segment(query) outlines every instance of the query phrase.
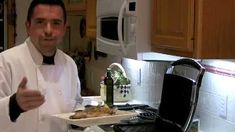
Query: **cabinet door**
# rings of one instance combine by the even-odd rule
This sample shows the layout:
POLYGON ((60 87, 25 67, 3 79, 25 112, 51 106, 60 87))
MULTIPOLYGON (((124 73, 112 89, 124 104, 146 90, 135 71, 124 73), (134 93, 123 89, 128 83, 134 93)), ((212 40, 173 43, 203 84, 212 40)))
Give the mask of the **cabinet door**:
POLYGON ((4 3, 2 0, 0 3, 0 52, 4 50, 4 3))
POLYGON ((15 0, 6 0, 5 3, 6 1, 7 15, 7 22, 6 27, 7 25, 6 29, 7 27, 7 47, 6 47, 7 49, 15 46, 16 29, 16 11, 15 0))
POLYGON ((96 39, 96 0, 87 0, 86 7, 87 5, 86 9, 87 7, 86 16, 86 34, 88 38, 92 39, 96 39))
POLYGON ((193 42, 194 36, 193 38, 194 26, 194 0, 153 0, 153 6, 152 13, 153 17, 152 22, 152 47, 153 51, 168 53, 173 53, 173 54, 177 53, 179 55, 185 55, 192 54, 193 48, 193 42))
POLYGON ((86 10, 86 1, 84 0, 64 0, 65 5, 66 9, 66 11, 69 13, 67 14, 76 15, 84 15, 86 10))
POLYGON ((228 0, 222 2, 221 0, 199 0, 197 1, 196 2, 196 23, 196 29, 199 30, 195 32, 196 41, 197 49, 197 58, 214 58, 219 59, 217 58, 228 59, 234 59, 235 57, 235 0, 228 0))

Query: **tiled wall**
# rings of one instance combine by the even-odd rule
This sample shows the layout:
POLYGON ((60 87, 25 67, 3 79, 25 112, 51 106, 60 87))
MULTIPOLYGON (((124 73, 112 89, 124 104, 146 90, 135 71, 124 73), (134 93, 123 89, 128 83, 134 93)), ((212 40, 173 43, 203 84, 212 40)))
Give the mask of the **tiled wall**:
POLYGON ((160 62, 162 63, 151 62, 139 61, 128 59, 124 59, 123 58, 122 63, 123 66, 126 71, 127 76, 130 78, 132 87, 132 98, 138 101, 148 104, 152 106, 157 106, 160 100, 161 96, 163 77, 163 76, 166 70, 170 63, 168 62, 160 62))
MULTIPOLYGON (((235 61, 231 60, 227 61, 223 61, 220 63, 212 63, 216 61, 203 60, 202 62, 206 68, 208 68, 204 75, 201 88, 200 90, 199 101, 196 114, 200 119, 202 132, 234 132, 235 128, 235 77, 234 73, 235 69, 235 61)), ((139 100, 143 102, 151 105, 155 105, 160 101, 162 86, 163 76, 168 66, 169 66, 169 62, 149 62, 139 61, 128 59, 123 59, 122 64, 126 71, 129 78, 131 78, 132 84, 132 92, 133 98, 139 100)))
POLYGON ((234 132, 235 128, 235 75, 234 77, 235 65, 234 60, 225 61, 217 60, 218 61, 212 60, 208 61, 202 61, 202 63, 206 65, 204 66, 208 69, 204 76, 201 89, 200 91, 200 95, 197 113, 199 115, 201 122, 201 130, 204 132, 234 132))

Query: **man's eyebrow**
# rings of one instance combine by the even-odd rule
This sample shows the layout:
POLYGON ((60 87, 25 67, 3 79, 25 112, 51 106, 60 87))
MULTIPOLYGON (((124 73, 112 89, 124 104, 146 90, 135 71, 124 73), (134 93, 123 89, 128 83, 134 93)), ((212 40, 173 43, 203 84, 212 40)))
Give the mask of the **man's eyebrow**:
MULTIPOLYGON (((63 22, 63 20, 58 18, 59 19, 55 18, 53 19, 50 20, 50 21, 63 22)), ((35 20, 44 20, 42 21, 46 20, 47 20, 47 19, 39 17, 34 19, 35 20)))
POLYGON ((45 18, 43 18, 37 17, 39 18, 34 18, 34 20, 45 20, 45 18))
POLYGON ((52 19, 52 21, 63 22, 63 20, 61 19, 52 19))

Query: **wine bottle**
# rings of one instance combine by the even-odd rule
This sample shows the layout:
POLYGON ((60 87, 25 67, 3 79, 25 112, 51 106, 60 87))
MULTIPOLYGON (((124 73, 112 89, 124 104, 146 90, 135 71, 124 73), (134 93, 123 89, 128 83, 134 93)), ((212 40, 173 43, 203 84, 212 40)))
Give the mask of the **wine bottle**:
POLYGON ((111 76, 111 69, 109 68, 107 68, 107 72, 106 76, 104 80, 104 82, 106 86, 106 103, 108 106, 112 106, 113 104, 113 80, 111 76))

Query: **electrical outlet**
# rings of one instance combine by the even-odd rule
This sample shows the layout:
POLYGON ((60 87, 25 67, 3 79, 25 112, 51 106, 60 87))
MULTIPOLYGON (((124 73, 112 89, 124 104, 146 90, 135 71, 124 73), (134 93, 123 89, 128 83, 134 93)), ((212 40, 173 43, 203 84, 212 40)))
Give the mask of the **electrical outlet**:
POLYGON ((219 100, 219 116, 224 119, 228 118, 227 117, 227 96, 221 96, 219 100))

